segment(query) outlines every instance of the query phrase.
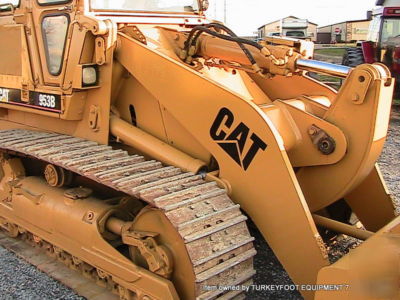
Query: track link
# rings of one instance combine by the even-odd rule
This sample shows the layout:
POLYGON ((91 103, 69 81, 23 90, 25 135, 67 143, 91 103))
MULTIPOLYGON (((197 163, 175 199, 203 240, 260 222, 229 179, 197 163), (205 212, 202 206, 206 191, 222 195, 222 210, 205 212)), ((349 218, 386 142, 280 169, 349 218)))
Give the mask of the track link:
POLYGON ((202 176, 182 171, 178 168, 163 165, 155 160, 147 161, 141 156, 136 155, 130 156, 127 152, 82 139, 64 135, 16 129, 12 130, 0 131, 0 149, 29 156, 58 166, 95 181, 111 188, 142 200, 152 206, 161 209, 179 233, 183 240, 193 265, 196 279, 196 300, 241 298, 241 292, 228 292, 218 289, 210 289, 209 287, 241 286, 251 284, 251 280, 255 272, 253 268, 253 257, 256 253, 246 223, 247 218, 241 213, 239 205, 235 205, 223 189, 219 188, 215 182, 206 182, 202 176))

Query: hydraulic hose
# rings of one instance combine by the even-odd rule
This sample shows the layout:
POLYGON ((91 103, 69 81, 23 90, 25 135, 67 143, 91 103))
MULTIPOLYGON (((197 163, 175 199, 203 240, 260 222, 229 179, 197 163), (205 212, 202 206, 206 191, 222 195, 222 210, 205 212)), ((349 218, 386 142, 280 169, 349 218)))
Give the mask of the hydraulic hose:
MULTIPOLYGON (((189 47, 191 46, 195 46, 199 38, 204 31, 200 29, 195 30, 195 27, 191 32, 188 38, 187 42, 185 46, 186 51, 189 51, 189 47)), ((223 24, 215 23, 211 23, 203 26, 196 26, 199 27, 221 29, 225 31, 233 38, 238 38, 238 36, 230 29, 224 25, 223 24)), ((250 51, 245 47, 243 43, 239 42, 237 42, 237 43, 242 50, 246 55, 253 66, 257 63, 250 51)))
POLYGON ((216 23, 212 23, 204 26, 197 26, 192 29, 186 42, 185 43, 185 50, 188 54, 191 45, 195 45, 198 39, 202 33, 207 33, 212 36, 225 40, 237 43, 243 51, 253 66, 257 64, 257 63, 250 51, 243 45, 246 44, 255 47, 260 50, 264 47, 258 44, 258 43, 237 37, 235 33, 225 26, 221 24, 216 23), (211 27, 223 29, 232 36, 219 33, 210 29, 211 27))

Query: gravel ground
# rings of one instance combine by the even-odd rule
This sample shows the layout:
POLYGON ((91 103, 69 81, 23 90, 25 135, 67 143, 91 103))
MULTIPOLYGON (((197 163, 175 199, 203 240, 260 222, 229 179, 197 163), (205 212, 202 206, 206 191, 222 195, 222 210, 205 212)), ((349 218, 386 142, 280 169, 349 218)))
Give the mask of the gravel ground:
POLYGON ((396 208, 398 213, 400 213, 400 182, 399 178, 400 172, 400 106, 396 106, 392 112, 392 118, 390 130, 388 139, 385 146, 383 153, 379 162, 380 167, 389 189, 391 191, 396 208))
POLYGON ((12 300, 17 299, 39 300, 48 299, 81 300, 82 298, 78 296, 71 290, 45 274, 38 270, 33 266, 27 263, 12 253, 0 247, 0 299, 8 299, 12 300))
MULTIPOLYGON (((39 299, 66 299, 77 300, 83 299, 78 296, 71 290, 46 275, 9 252, 0 247, 0 299, 30 299, 34 300, 39 299)), ((259 232, 252 223, 250 225, 251 233, 256 239, 255 246, 258 253, 255 259, 255 266, 257 273, 254 279, 254 285, 290 285, 292 282, 271 250, 268 246, 259 232)), ((389 188, 393 194, 397 207, 400 207, 400 185, 398 177, 400 169, 400 110, 398 107, 394 112, 394 117, 391 122, 391 127, 388 141, 380 161, 381 168, 389 188)), ((247 299, 254 300, 301 300, 302 298, 298 292, 279 292, 256 290, 252 290, 248 295, 247 299)), ((351 247, 351 243, 345 246, 351 247)))

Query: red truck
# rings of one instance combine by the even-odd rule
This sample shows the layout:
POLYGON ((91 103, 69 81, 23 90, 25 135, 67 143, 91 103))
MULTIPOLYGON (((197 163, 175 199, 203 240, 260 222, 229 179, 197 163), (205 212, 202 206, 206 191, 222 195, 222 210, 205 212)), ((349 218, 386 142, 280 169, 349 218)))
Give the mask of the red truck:
MULTIPOLYGON (((346 49, 346 53, 343 59, 343 65, 354 67, 363 63, 372 63, 379 62, 383 63, 389 67, 398 84, 400 77, 400 0, 397 7, 387 7, 385 1, 377 1, 377 5, 384 5, 373 11, 373 18, 369 29, 368 40, 358 43, 358 47, 346 49)), ((397 83, 397 93, 400 93, 400 89, 397 83)), ((390 5, 393 1, 388 1, 390 5)))

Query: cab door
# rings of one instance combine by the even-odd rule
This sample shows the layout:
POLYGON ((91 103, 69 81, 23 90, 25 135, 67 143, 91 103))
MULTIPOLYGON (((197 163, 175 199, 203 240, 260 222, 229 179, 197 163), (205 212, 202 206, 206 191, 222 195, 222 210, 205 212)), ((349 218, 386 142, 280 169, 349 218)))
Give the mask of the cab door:
MULTIPOLYGON (((32 0, 33 27, 37 38, 37 45, 39 52, 39 60, 40 60, 43 82, 44 86, 58 88, 62 86, 66 67, 66 58, 68 55, 68 47, 71 23, 74 19, 75 15, 73 8, 75 4, 75 0, 32 0)), ((48 101, 49 107, 52 107, 51 99, 42 99, 48 101)))
MULTIPOLYGON (((21 38, 23 30, 23 25, 15 23, 14 15, 16 10, 19 10, 20 5, 19 0, 0 0, 0 87, 6 87, 7 83, 4 82, 8 79, 4 76, 13 76, 16 82, 22 77, 23 69, 23 62, 21 58, 21 54, 23 46, 22 43, 21 38)), ((0 94, 0 101, 5 97, 0 94)))

